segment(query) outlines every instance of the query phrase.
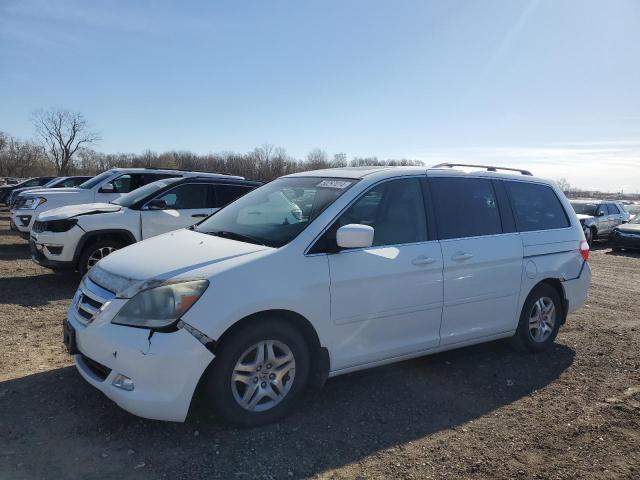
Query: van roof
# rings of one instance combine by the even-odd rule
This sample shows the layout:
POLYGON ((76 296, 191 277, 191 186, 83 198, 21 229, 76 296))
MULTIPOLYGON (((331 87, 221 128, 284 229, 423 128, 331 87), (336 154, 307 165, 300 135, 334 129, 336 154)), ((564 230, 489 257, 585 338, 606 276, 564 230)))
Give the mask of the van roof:
POLYGON ((532 181, 550 184, 552 181, 532 176, 529 171, 517 169, 507 169, 507 173, 500 172, 501 167, 490 167, 478 165, 465 165, 463 169, 444 166, 450 164, 440 164, 433 167, 417 166, 378 166, 333 168, 301 172, 288 175, 286 177, 331 177, 353 179, 361 179, 372 176, 379 178, 417 174, 426 174, 430 176, 485 176, 491 178, 505 178, 526 181, 532 181), (527 172, 525 173, 514 173, 516 172, 527 172), (490 168, 496 170, 486 170, 490 168))

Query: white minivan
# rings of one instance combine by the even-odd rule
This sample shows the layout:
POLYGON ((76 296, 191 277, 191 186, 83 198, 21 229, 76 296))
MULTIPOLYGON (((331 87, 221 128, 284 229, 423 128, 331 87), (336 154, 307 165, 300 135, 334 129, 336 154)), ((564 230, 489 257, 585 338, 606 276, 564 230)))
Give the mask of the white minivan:
POLYGON ((124 409, 147 418, 184 422, 197 385, 222 420, 238 425, 251 426, 273 421, 290 411, 307 386, 320 386, 328 377, 468 345, 509 337, 522 350, 536 352, 549 348, 568 314, 585 304, 590 280, 589 252, 580 223, 566 198, 553 182, 532 177, 528 172, 500 174, 494 166, 461 170, 446 164, 437 168, 401 167, 340 168, 284 176, 243 196, 194 227, 163 234, 112 253, 88 272, 74 297, 64 324, 64 340, 81 375, 124 409))

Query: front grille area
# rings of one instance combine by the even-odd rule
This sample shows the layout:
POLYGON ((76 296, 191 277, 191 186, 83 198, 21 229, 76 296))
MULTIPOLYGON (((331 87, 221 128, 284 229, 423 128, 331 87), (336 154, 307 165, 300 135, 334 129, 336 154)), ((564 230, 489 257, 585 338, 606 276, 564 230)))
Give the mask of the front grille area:
POLYGON ((92 373, 98 378, 103 381, 107 378, 111 371, 111 369, 93 360, 86 356, 81 354, 81 358, 83 362, 92 373))
POLYGON ((85 325, 89 323, 101 307, 105 303, 115 297, 114 293, 109 291, 98 285, 87 277, 81 282, 79 290, 81 291, 77 294, 78 301, 75 307, 78 314, 76 318, 85 325))

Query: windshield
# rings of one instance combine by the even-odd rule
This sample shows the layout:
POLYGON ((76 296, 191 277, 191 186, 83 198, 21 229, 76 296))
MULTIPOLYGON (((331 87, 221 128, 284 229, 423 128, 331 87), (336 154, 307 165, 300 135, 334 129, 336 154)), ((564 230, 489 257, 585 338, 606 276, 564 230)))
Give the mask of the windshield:
POLYGON ((63 179, 67 177, 57 177, 59 178, 54 178, 46 183, 41 187, 46 188, 53 186, 59 182, 65 180, 63 179))
POLYGON ((636 215, 640 213, 640 205, 625 205, 625 210, 629 213, 633 215, 636 215))
POLYGON ((585 215, 596 216, 597 204, 593 203, 586 203, 570 202, 576 214, 583 214, 585 215))
POLYGON ((322 212, 354 184, 356 180, 348 179, 311 177, 285 177, 272 182, 244 195, 194 227, 196 231, 274 247, 281 247, 293 239, 322 212))
POLYGON ((165 187, 183 178, 180 177, 175 177, 156 181, 134 190, 112 201, 111 203, 127 207, 129 207, 150 195, 165 187))
POLYGON ((79 185, 78 188, 86 189, 90 189, 97 185, 111 176, 114 173, 111 171, 106 171, 94 177, 79 185))

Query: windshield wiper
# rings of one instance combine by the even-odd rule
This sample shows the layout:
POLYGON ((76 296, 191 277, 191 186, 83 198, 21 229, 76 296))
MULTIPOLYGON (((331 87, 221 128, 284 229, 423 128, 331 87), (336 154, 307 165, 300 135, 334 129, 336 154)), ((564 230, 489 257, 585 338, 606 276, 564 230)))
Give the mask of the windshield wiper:
POLYGON ((205 232, 211 235, 242 241, 244 242, 258 244, 264 246, 268 246, 264 242, 254 237, 247 235, 234 232, 226 231, 212 231, 210 232, 205 232))

